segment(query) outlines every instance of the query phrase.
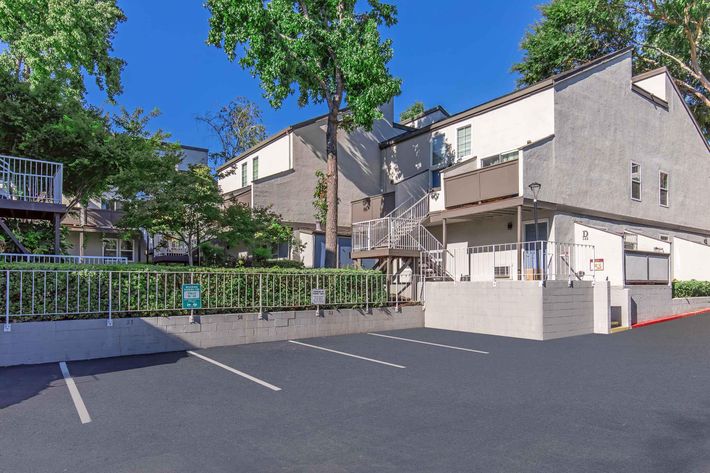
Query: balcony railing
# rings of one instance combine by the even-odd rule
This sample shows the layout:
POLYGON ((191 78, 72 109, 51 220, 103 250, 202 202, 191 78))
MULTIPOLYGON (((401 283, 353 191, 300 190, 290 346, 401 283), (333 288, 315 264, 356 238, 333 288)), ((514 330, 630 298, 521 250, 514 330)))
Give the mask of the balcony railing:
POLYGON ((519 195, 519 160, 515 159, 504 163, 463 172, 449 171, 454 174, 444 174, 444 193, 445 207, 449 208, 484 202, 506 197, 519 195))
POLYGON ((154 257, 179 256, 184 256, 188 254, 188 249, 186 244, 180 243, 171 243, 166 246, 159 246, 155 248, 154 253, 154 257))
POLYGON ((39 254, 27 254, 5 253, 0 253, 0 262, 5 263, 33 263, 56 264, 66 263, 77 264, 127 264, 128 261, 126 257, 83 256, 65 255, 39 254))
POLYGON ((446 259, 445 267, 449 273, 453 274, 455 280, 462 281, 527 280, 566 280, 571 281, 595 279, 595 246, 547 241, 527 242, 487 245, 465 248, 451 249, 446 259))
POLYGON ((118 222, 124 213, 118 210, 98 209, 91 208, 87 209, 82 208, 75 212, 67 214, 64 220, 65 224, 76 226, 84 226, 100 228, 115 228, 118 222))
POLYGON ((4 155, 0 155, 0 199, 4 199, 34 202, 58 204, 62 204, 62 187, 63 165, 59 163, 4 155))

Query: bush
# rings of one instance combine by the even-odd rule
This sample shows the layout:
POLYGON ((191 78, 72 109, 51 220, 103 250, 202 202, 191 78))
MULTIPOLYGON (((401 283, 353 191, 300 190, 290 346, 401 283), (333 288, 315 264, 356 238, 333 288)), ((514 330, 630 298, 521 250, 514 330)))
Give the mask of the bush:
POLYGON ((710 281, 705 281, 692 280, 688 281, 673 281, 673 297, 676 298, 699 297, 710 297, 710 281))
POLYGON ((269 259, 261 263, 264 268, 272 268, 295 269, 304 269, 303 263, 299 261, 286 259, 278 259, 280 260, 273 259, 269 259))
POLYGON ((147 265, 51 265, 43 265, 13 264, 13 270, 0 275, 0 306, 4 307, 7 282, 9 276, 10 314, 17 320, 43 320, 69 318, 94 318, 107 316, 110 300, 113 317, 181 315, 188 313, 181 308, 183 283, 201 284, 203 309, 197 314, 252 312, 259 311, 304 309, 311 307, 311 289, 325 288, 327 304, 322 307, 358 307, 383 305, 387 302, 386 275, 376 271, 340 269, 234 268, 194 268, 194 272, 186 268, 158 267, 147 265))

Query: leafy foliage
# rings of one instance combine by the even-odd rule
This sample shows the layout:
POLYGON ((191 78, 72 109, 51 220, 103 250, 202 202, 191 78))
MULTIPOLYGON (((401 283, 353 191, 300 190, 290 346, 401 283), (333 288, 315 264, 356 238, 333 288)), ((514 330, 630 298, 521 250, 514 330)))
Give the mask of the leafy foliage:
POLYGON ((357 127, 371 128, 375 119, 383 117, 378 107, 400 93, 401 81, 391 76, 387 66, 392 56, 391 41, 381 41, 379 26, 392 26, 396 21, 396 7, 379 0, 368 0, 368 9, 356 11, 357 0, 281 0, 259 1, 207 0, 206 5, 211 14, 207 43, 224 49, 230 61, 240 55, 240 65, 259 77, 264 94, 274 108, 279 108, 284 100, 297 92, 299 105, 326 102, 328 109, 326 133, 327 173, 326 266, 334 266, 336 261, 337 231, 337 133, 340 126, 348 130, 357 127), (344 99, 347 104, 347 113, 339 114, 344 99))
POLYGON ((318 169, 315 173, 317 181, 314 191, 312 204, 315 210, 314 216, 317 222, 324 226, 326 221, 328 207, 327 196, 327 178, 324 172, 318 169))
MULTIPOLYGON (((17 264, 3 265, 3 269, 35 269, 31 272, 10 272, 10 314, 36 314, 28 320, 44 320, 70 318, 91 318, 104 317, 108 312, 108 300, 112 301, 112 317, 181 315, 187 313, 181 309, 182 284, 191 281, 201 285, 204 306, 223 308, 199 310, 199 314, 224 313, 224 308, 229 308, 229 312, 253 312, 263 309, 293 310, 311 307, 311 288, 322 288, 326 289, 326 300, 332 302, 323 307, 361 307, 367 302, 372 306, 383 305, 388 301, 384 274, 373 271, 351 270, 305 270, 274 268, 234 269, 213 268, 191 273, 182 269, 141 265, 90 266, 86 265, 38 265, 17 264), (55 277, 54 268, 63 270, 55 277), (32 292, 33 283, 38 290, 32 292)), ((0 303, 5 304, 6 278, 0 278, 0 303)), ((24 320, 20 317, 12 317, 16 323, 24 320)))
POLYGON ((664 66, 668 68, 705 133, 706 139, 710 136, 710 2, 706 0, 552 0, 541 7, 542 20, 531 27, 522 40, 521 47, 525 52, 523 60, 513 66, 512 70, 520 74, 519 85, 526 86, 611 52, 632 46, 635 51, 635 68, 637 72, 664 66))
MULTIPOLYGON (((6 219, 6 222, 13 233, 24 247, 30 252, 36 254, 54 254, 54 232, 53 225, 47 221, 32 220, 6 219)), ((16 248, 13 242, 3 234, 0 238, 3 247, 0 251, 10 253, 20 253, 19 248, 16 248)), ((61 251, 66 251, 72 246, 68 239, 69 229, 61 226, 60 243, 61 251)))
POLYGON ((672 286, 673 298, 699 297, 710 297, 710 281, 705 281, 691 280, 689 281, 673 281, 672 286))
POLYGON ((193 251, 200 242, 214 238, 220 217, 220 207, 222 200, 217 184, 208 166, 204 165, 193 165, 185 172, 174 170, 167 173, 162 181, 153 183, 145 192, 133 195, 124 202, 124 214, 118 224, 127 231, 144 229, 150 233, 164 233, 181 242, 187 247, 189 264, 193 265, 193 251))
POLYGON ((6 70, 12 70, 16 78, 29 82, 33 87, 55 81, 76 96, 82 97, 85 91, 84 80, 85 73, 94 77, 99 88, 106 91, 110 100, 122 92, 120 74, 126 62, 111 55, 113 39, 117 25, 127 19, 114 0, 0 0, 0 40, 8 46, 0 56, 0 62, 6 70))
POLYGON ((400 114, 400 122, 404 123, 423 113, 425 109, 424 103, 420 101, 416 101, 408 107, 402 112, 400 114))
POLYGON ((143 186, 162 176, 179 162, 179 149, 165 142, 168 136, 160 130, 154 133, 146 132, 149 121, 157 112, 145 114, 139 109, 131 113, 124 110, 113 119, 94 107, 86 105, 78 98, 64 94, 56 82, 39 83, 34 87, 18 80, 8 72, 0 70, 0 153, 48 160, 64 163, 63 186, 64 194, 71 199, 68 207, 72 208, 111 189, 120 194, 130 195, 143 190, 143 186))
POLYGON ((281 243, 294 244, 293 230, 281 222, 281 216, 275 213, 270 208, 253 208, 238 202, 230 202, 224 210, 220 219, 220 229, 217 234, 217 239, 229 248, 246 248, 256 264, 261 264, 272 256, 274 247, 281 243))
POLYGON ((237 157, 266 138, 266 130, 262 122, 262 112, 256 104, 244 97, 237 97, 214 113, 209 113, 197 117, 198 121, 207 125, 218 139, 222 148, 218 151, 210 153, 210 158, 215 166, 219 166, 237 157))

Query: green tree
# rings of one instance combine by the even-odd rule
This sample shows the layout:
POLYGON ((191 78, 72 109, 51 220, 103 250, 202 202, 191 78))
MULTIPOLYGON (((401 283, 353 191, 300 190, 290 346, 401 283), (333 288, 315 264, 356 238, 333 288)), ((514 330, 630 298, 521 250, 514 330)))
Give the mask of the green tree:
POLYGON ((335 266, 337 242, 337 207, 338 185, 337 134, 340 127, 347 129, 358 127, 370 128, 375 119, 382 117, 378 106, 385 103, 400 92, 401 81, 393 77, 388 70, 388 63, 392 56, 391 42, 381 40, 378 28, 383 25, 390 26, 396 22, 396 7, 378 0, 368 0, 368 8, 356 12, 356 0, 281 0, 259 1, 207 0, 206 5, 211 13, 208 44, 223 48, 231 61, 240 53, 239 63, 259 78, 265 96, 274 108, 279 108, 284 100, 298 89, 298 103, 303 106, 309 103, 325 103, 328 109, 326 131, 327 174, 326 266, 335 266), (347 113, 340 114, 344 100, 347 105, 347 113))
POLYGON ((402 112, 400 114, 400 122, 406 122, 421 114, 425 111, 425 107, 423 102, 419 101, 416 101, 408 107, 402 112))
POLYGON ((282 243, 294 243, 293 229, 282 223, 281 217, 269 208, 252 208, 242 203, 236 202, 230 202, 226 207, 220 220, 221 227, 217 237, 221 243, 233 248, 246 248, 257 263, 271 257, 275 246, 282 243))
POLYGON ((198 121, 206 124, 219 141, 221 147, 218 151, 210 153, 210 157, 214 165, 218 166, 240 155, 266 138, 266 130, 262 122, 262 112, 256 104, 244 97, 237 97, 214 113, 209 113, 197 117, 198 121))
POLYGON ((80 96, 85 93, 84 74, 93 76, 99 89, 106 91, 111 100, 122 91, 120 77, 125 62, 112 56, 112 43, 117 25, 127 19, 114 0, 0 0, 0 41, 8 47, 0 55, 0 63, 13 72, 19 80, 27 81, 34 86, 45 83, 50 80, 59 82, 62 86, 80 96))
POLYGON ((168 135, 159 130, 155 132, 146 131, 149 122, 158 112, 144 113, 139 109, 130 113, 124 110, 113 118, 95 107, 89 106, 75 96, 62 93, 62 86, 54 81, 39 83, 34 88, 6 71, 0 70, 0 153, 49 160, 64 164, 63 186, 64 194, 70 199, 69 210, 111 189, 124 196, 140 192, 154 179, 158 179, 175 166, 180 159, 179 150, 175 145, 167 144, 168 135))
POLYGON ((520 74, 519 85, 526 86, 605 54, 628 47, 634 47, 634 69, 638 72, 663 66, 667 67, 705 133, 710 138, 710 0, 553 0, 540 7, 542 18, 524 36, 521 46, 525 53, 522 61, 514 65, 512 70, 520 74))
POLYGON ((124 214, 118 224, 125 232, 144 230, 152 234, 161 233, 184 244, 188 252, 188 263, 192 267, 194 250, 201 242, 215 238, 219 229, 220 211, 222 200, 217 183, 208 165, 193 165, 186 171, 173 171, 166 174, 162 182, 154 181, 146 192, 133 195, 124 201, 124 214))

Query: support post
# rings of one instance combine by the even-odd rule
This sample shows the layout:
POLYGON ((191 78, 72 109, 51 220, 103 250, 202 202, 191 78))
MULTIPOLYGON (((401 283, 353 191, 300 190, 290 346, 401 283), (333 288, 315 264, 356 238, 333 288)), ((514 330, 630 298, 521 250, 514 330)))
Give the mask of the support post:
POLYGON ((522 252, 523 230, 523 219, 522 215, 523 209, 522 204, 517 207, 516 235, 517 247, 517 280, 523 280, 523 263, 522 252))
POLYGON ((108 286, 108 314, 107 327, 111 327, 113 326, 112 315, 112 273, 110 270, 108 274, 109 279, 108 286))
POLYGON ((5 302, 5 322, 3 332, 11 332, 11 327, 9 319, 10 307, 10 271, 6 269, 6 273, 5 302))
POLYGON ((447 239, 447 220, 445 217, 442 221, 442 244, 443 250, 441 256, 442 277, 444 277, 446 273, 446 267, 447 239))
POLYGON ((54 254, 59 255, 61 251, 61 214, 57 213, 53 213, 54 227, 54 254))

